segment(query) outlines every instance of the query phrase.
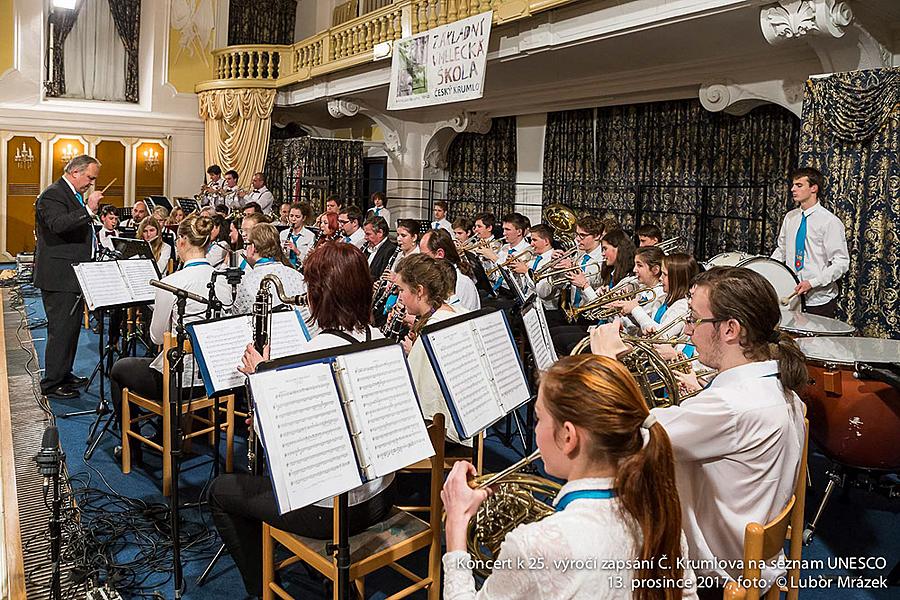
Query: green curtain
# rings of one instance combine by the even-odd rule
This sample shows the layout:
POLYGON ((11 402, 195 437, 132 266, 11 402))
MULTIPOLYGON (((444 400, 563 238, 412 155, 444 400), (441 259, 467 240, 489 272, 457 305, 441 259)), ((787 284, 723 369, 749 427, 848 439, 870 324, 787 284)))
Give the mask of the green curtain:
POLYGON ((900 68, 837 74, 807 82, 800 139, 800 164, 817 167, 825 176, 823 203, 845 223, 851 260, 849 270, 842 280, 841 312, 846 319, 868 336, 900 338, 900 214, 900 68))
POLYGON ((787 174, 795 164, 799 122, 789 111, 776 106, 762 106, 741 117, 706 111, 696 99, 552 113, 548 114, 545 142, 543 204, 562 202, 581 212, 616 218, 627 230, 648 222, 659 224, 667 237, 681 236, 686 249, 702 259, 730 249, 763 254, 771 253, 788 197, 787 174), (705 246, 695 249, 702 228, 705 246))
POLYGON ((451 143, 448 153, 449 176, 447 196, 453 218, 472 215, 485 210, 500 215, 510 212, 515 208, 515 184, 517 169, 516 117, 493 118, 491 128, 486 134, 460 133, 451 143))
POLYGON ((272 192, 277 202, 305 200, 311 202, 315 210, 324 210, 324 198, 333 193, 343 200, 344 204, 355 204, 362 207, 363 159, 364 152, 362 141, 300 137, 288 139, 272 139, 266 161, 267 186, 272 192))

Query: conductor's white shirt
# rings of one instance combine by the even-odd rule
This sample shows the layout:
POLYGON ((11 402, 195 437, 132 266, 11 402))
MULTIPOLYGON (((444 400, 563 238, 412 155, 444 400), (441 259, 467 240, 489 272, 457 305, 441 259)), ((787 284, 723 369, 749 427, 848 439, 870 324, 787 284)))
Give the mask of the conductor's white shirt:
MULTIPOLYGON (((444 600, 504 600, 508 599, 563 600, 571 599, 598 600, 632 600, 633 571, 629 569, 609 569, 609 562, 636 560, 640 555, 640 529, 630 517, 623 517, 619 501, 615 499, 582 498, 574 500, 565 508, 537 522, 519 526, 506 535, 497 558, 499 562, 480 590, 476 592, 468 553, 464 551, 448 552, 443 558, 445 577, 443 595, 444 600)), ((585 478, 565 483, 553 504, 567 493, 582 490, 612 488, 613 478, 585 478)), ((689 600, 697 598, 694 577, 690 569, 686 569, 684 575, 686 587, 683 598, 689 600)), ((686 548, 682 537, 682 556, 686 558, 686 548)))
POLYGON ((806 210, 795 208, 786 214, 779 233, 777 246, 771 257, 785 263, 797 276, 800 281, 808 280, 813 287, 806 295, 806 305, 815 306, 826 304, 838 295, 838 281, 849 269, 849 256, 844 225, 842 221, 818 202, 806 210), (798 273, 795 268, 796 238, 804 212, 807 217, 807 232, 806 236, 803 267, 798 273))
MULTIPOLYGON (((677 406, 651 410, 666 430, 671 441, 675 458, 676 480, 683 511, 682 526, 687 537, 691 561, 707 561, 702 567, 695 562, 694 567, 698 575, 738 578, 740 568, 723 568, 712 560, 740 562, 743 556, 744 529, 749 522, 767 523, 784 509, 793 493, 803 445, 804 428, 801 402, 795 393, 784 390, 777 376, 778 361, 762 361, 731 368, 720 373, 708 388, 677 406)), ((772 570, 763 570, 763 577, 772 581, 778 573, 772 570)))

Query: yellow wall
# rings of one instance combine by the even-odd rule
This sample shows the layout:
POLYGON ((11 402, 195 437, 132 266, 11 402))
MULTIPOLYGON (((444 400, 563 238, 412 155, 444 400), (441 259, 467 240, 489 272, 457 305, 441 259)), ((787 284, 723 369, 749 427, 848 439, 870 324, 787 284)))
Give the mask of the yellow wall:
MULTIPOLYGON (((212 67, 213 63, 211 52, 215 37, 215 29, 213 29, 210 39, 210 46, 201 49, 199 41, 193 40, 183 48, 181 47, 182 33, 177 29, 170 26, 168 54, 168 82, 174 86, 179 93, 193 93, 195 85, 199 82, 211 78, 213 73, 212 67)), ((216 10, 214 2, 214 11, 216 10)))
POLYGON ((103 190, 113 179, 117 179, 107 190, 104 194, 103 204, 112 204, 119 207, 124 207, 125 171, 125 156, 126 148, 120 141, 106 140, 97 144, 95 155, 102 165, 101 171, 95 184, 95 189, 103 190))
POLYGON ((165 148, 157 143, 151 143, 147 142, 139 145, 137 149, 135 163, 135 200, 143 199, 148 196, 157 195, 163 195, 165 160, 165 148), (154 170, 149 170, 145 162, 145 157, 144 153, 151 149, 158 154, 159 160, 158 167, 154 170))
POLYGON ((0 75, 14 66, 14 25, 14 15, 13 4, 14 0, 0 0, 0 75))
POLYGON ((52 181, 56 180, 62 176, 67 161, 62 156, 64 150, 71 145, 75 152, 75 155, 86 154, 86 147, 83 142, 75 138, 60 138, 53 145, 52 181))
POLYGON ((8 175, 6 184, 8 213, 7 224, 7 252, 13 255, 25 251, 29 252, 34 250, 34 205, 36 198, 40 193, 41 155, 41 144, 35 137, 15 136, 7 142, 7 160, 6 171, 8 175), (15 162, 16 148, 21 149, 24 142, 34 156, 34 162, 27 168, 20 168, 15 162))

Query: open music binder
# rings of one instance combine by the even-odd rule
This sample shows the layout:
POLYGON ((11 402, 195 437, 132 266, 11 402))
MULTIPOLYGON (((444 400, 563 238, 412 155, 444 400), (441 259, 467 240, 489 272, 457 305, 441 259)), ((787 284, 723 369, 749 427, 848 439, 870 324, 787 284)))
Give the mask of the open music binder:
POLYGON ((424 459, 434 454, 402 347, 385 340, 348 345, 262 363, 255 374, 248 377, 260 438, 264 446, 280 514, 338 495, 424 459))
POLYGON ((151 303, 155 302, 155 289, 148 282, 159 279, 154 261, 145 259, 122 260, 78 263, 72 266, 89 310, 151 303))
MULTIPOLYGON (((245 375, 238 371, 245 349, 253 340, 253 315, 237 315, 217 319, 194 322, 186 326, 208 396, 244 387, 245 375)), ((311 335, 300 310, 294 309, 283 311, 273 310, 270 337, 270 358, 275 359, 306 352, 311 335)))
POLYGON ((544 371, 559 359, 551 338, 543 306, 537 296, 532 296, 522 309, 521 314, 536 366, 539 371, 544 371))
POLYGON ((425 327, 420 335, 450 412, 451 419, 461 439, 470 438, 500 419, 532 397, 525 374, 505 313, 495 309, 483 309, 425 327))

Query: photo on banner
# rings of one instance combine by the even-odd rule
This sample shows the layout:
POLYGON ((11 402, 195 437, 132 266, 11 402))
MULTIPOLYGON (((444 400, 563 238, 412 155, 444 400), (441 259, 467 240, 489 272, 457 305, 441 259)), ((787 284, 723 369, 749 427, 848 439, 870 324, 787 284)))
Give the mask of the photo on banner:
POLYGON ((393 48, 392 70, 387 110, 398 110, 477 99, 483 97, 487 53, 492 21, 492 10, 395 41, 393 48))

